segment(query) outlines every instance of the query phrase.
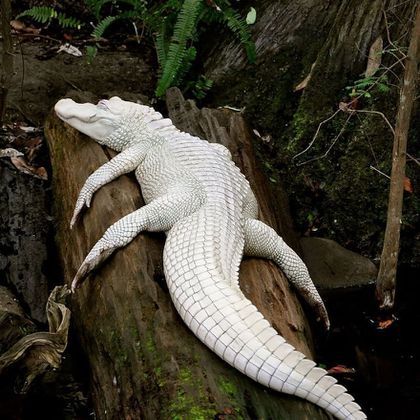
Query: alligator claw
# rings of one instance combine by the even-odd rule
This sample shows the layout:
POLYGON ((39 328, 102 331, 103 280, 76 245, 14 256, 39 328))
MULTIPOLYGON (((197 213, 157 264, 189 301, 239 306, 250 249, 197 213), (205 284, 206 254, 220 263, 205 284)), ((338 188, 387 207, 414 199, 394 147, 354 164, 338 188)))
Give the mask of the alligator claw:
POLYGON ((72 293, 75 293, 76 289, 79 288, 88 275, 99 266, 112 254, 115 249, 114 247, 106 249, 97 249, 93 248, 81 265, 74 278, 71 285, 71 289, 72 293))

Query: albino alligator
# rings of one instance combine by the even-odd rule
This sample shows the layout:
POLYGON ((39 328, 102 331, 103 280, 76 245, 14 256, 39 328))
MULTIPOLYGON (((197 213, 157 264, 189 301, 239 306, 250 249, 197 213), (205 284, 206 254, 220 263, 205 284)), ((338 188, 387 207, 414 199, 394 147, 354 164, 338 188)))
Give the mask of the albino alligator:
POLYGON ((146 205, 119 220, 109 228, 88 254, 73 280, 72 287, 73 292, 88 274, 118 248, 126 245, 142 231, 166 231, 167 237, 164 252, 164 271, 171 297, 180 316, 197 337, 224 360, 251 378, 268 387, 309 400, 341 419, 362 419, 366 417, 359 406, 343 386, 286 342, 243 294, 238 286, 239 266, 243 254, 268 258, 276 262, 314 310, 327 328, 329 324, 327 312, 303 262, 270 227, 257 220, 258 205, 246 179, 231 159, 230 153, 224 146, 209 143, 176 129, 171 121, 149 107, 128 102, 115 97, 108 100, 102 100, 96 105, 88 103, 79 104, 70 99, 62 99, 55 105, 55 111, 61 119, 98 142, 120 152, 117 156, 94 172, 87 180, 79 195, 71 223, 73 225, 84 206, 89 207, 93 195, 100 187, 123 174, 135 170, 146 205))

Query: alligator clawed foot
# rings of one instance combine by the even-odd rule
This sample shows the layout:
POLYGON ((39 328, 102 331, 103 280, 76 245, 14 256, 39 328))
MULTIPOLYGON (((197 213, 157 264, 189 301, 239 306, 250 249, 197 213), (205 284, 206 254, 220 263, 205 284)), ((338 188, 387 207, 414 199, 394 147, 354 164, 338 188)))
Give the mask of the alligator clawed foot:
POLYGON ((106 249, 96 249, 94 247, 84 261, 77 272, 72 282, 71 287, 71 292, 75 293, 76 289, 79 288, 88 275, 100 265, 112 254, 115 249, 114 247, 106 249))

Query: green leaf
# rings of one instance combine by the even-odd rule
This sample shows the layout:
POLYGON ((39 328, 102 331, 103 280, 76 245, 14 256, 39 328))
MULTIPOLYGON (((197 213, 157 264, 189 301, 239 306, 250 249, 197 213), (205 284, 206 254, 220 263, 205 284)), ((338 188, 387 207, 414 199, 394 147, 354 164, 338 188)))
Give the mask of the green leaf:
POLYGON ((96 46, 87 46, 86 49, 86 53, 87 63, 91 65, 94 59, 97 54, 97 50, 98 51, 96 46))
POLYGON ((246 17, 246 23, 249 25, 251 25, 255 23, 256 21, 256 12, 255 8, 251 7, 249 12, 248 13, 246 17))

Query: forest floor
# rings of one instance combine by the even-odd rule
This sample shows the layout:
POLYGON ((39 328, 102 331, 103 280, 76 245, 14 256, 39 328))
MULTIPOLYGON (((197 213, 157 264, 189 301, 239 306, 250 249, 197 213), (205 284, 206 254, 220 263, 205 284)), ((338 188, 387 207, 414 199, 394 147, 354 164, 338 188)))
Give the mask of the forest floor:
MULTIPOLYGON (((372 288, 346 295, 338 302, 332 297, 327 302, 331 316, 334 320, 329 338, 320 338, 319 353, 321 362, 328 368, 346 365, 337 369, 338 375, 356 396, 372 419, 418 419, 418 404, 420 376, 420 358, 415 338, 420 316, 416 309, 419 287, 409 283, 401 292, 404 304, 398 310, 399 318, 385 327, 380 322, 374 301, 372 288), (359 371, 355 374, 345 366, 357 366, 359 371)), ((42 39, 19 42, 15 62, 14 83, 9 95, 8 128, 3 132, 0 147, 5 147, 17 126, 30 126, 41 128, 54 103, 70 90, 88 91, 99 97, 118 95, 128 98, 152 98, 156 80, 156 64, 152 49, 145 44, 136 47, 134 52, 122 45, 119 49, 107 49, 99 53, 92 64, 87 64, 85 57, 76 57, 65 52, 58 52, 58 43, 42 39)), ((84 363, 78 348, 76 339, 73 335, 70 341, 69 356, 62 369, 44 382, 43 386, 26 397, 21 396, 11 399, 3 398, 0 405, 7 403, 9 409, 2 407, 2 418, 35 418, 38 412, 45 419, 85 419, 92 418, 88 402, 87 385, 83 377, 84 363), (61 395, 53 395, 56 390, 61 395)), ((47 217, 51 216, 50 178, 47 148, 44 144, 29 163, 35 167, 46 166, 47 176, 37 181, 46 198, 42 212, 47 217)), ((48 247, 47 265, 58 265, 50 270, 48 281, 50 288, 59 281, 60 268, 54 258, 53 246, 54 220, 49 219, 44 222, 49 226, 49 236, 43 246, 48 247)), ((23 174, 16 171, 16 178, 32 177, 35 173, 23 174)), ((1 165, 7 165, 8 170, 15 170, 12 165, 2 160, 1 165)), ((24 211, 40 213, 38 208, 28 208, 24 211)), ((23 142, 20 149, 27 153, 28 149, 23 142)))

